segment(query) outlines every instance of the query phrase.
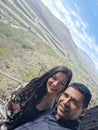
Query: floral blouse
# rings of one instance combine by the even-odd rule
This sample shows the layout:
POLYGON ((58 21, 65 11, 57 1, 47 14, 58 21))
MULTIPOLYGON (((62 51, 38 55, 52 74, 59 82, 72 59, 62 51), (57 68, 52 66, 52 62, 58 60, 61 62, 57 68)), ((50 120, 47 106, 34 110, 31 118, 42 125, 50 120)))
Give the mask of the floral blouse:
MULTIPOLYGON (((1 120, 1 124, 2 124, 7 127, 7 130, 10 130, 18 126, 18 125, 22 125, 20 124, 21 122, 20 119, 23 120, 22 124, 23 123, 29 120, 29 115, 30 117, 31 113, 29 112, 34 112, 32 110, 34 109, 35 111, 35 107, 33 101, 30 101, 29 100, 31 93, 32 95, 32 89, 30 89, 30 90, 23 93, 19 95, 18 95, 14 92, 6 101, 5 105, 5 109, 6 117, 5 116, 3 120, 3 118, 1 120), (25 113, 26 111, 26 116, 25 114, 26 118, 28 115, 28 119, 25 118, 25 121, 23 116, 22 118, 23 113, 25 113), (32 104, 32 109, 31 107, 32 104), (27 107, 30 106, 29 108, 27 107), (25 110, 23 109, 26 108, 25 110), (27 102, 29 101, 29 103, 27 102)), ((35 116, 37 115, 35 115, 33 116, 33 113, 32 114, 32 120, 33 118, 35 116)), ((23 87, 19 88, 22 89, 22 88, 23 87)), ((2 115, 0 116, 3 117, 2 115)))

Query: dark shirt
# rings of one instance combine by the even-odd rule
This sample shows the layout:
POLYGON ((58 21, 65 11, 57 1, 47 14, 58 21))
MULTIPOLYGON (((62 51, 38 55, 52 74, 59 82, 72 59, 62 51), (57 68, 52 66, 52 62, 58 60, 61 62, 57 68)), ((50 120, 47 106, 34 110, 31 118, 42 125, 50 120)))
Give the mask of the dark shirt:
POLYGON ((61 119, 58 120, 56 119, 54 114, 47 112, 49 113, 45 113, 45 114, 41 116, 37 119, 35 121, 29 122, 15 129, 16 130, 79 130, 79 122, 77 120, 73 120, 61 119))

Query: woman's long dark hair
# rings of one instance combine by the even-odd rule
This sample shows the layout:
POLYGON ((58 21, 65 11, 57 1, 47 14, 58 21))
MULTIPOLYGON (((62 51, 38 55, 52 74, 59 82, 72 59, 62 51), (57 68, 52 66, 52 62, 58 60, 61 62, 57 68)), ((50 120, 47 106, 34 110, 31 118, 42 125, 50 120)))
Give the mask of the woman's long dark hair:
POLYGON ((22 90, 16 92, 17 95, 26 94, 28 91, 29 93, 29 100, 31 100, 35 101, 36 104, 39 102, 46 93, 47 89, 47 83, 48 79, 58 72, 62 72, 66 74, 67 78, 67 82, 65 88, 65 90, 72 78, 72 71, 68 68, 64 66, 58 66, 54 68, 45 73, 40 77, 32 79, 22 90))

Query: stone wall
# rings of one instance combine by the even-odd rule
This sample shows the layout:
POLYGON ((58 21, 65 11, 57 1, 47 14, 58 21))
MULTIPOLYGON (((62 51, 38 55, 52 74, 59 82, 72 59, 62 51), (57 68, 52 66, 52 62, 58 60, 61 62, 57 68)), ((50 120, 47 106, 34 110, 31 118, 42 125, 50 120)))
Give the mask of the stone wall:
POLYGON ((81 130, 98 130, 98 106, 96 106, 94 107, 89 109, 85 116, 81 119, 81 124, 80 127, 81 125, 81 130))

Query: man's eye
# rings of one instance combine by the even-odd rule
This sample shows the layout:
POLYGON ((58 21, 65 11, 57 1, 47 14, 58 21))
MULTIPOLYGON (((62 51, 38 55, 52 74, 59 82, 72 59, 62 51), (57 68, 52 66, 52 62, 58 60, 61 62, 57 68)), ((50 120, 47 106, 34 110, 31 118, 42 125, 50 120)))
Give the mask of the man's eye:
POLYGON ((73 99, 74 100, 71 100, 74 105, 77 106, 79 105, 79 102, 73 99))

